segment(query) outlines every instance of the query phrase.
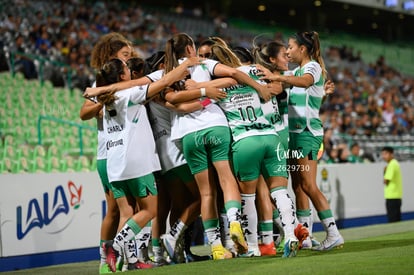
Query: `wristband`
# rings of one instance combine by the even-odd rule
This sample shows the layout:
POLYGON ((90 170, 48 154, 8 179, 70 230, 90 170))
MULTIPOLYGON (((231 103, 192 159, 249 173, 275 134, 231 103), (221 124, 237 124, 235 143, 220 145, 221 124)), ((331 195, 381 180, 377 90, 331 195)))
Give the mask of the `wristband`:
POLYGON ((200 101, 200 102, 203 107, 204 108, 213 102, 208 98, 206 98, 200 101))
POLYGON ((205 97, 206 95, 206 88, 201 88, 200 87, 201 97, 205 97))

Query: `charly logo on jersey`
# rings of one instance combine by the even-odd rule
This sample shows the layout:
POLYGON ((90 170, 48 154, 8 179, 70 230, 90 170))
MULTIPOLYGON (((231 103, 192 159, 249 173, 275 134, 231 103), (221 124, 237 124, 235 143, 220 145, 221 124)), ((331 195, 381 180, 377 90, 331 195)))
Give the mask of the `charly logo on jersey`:
POLYGON ((73 182, 69 181, 66 187, 61 185, 56 187, 52 193, 45 192, 41 198, 36 198, 30 199, 27 203, 16 207, 16 233, 18 240, 21 240, 35 228, 39 228, 43 230, 48 234, 55 234, 60 232, 67 228, 74 218, 75 212, 82 204, 82 185, 78 186, 73 182), (63 220, 63 222, 55 223, 53 222, 58 218, 63 220))
POLYGON ((123 131, 124 127, 125 126, 121 124, 119 125, 108 126, 107 129, 108 134, 115 132, 119 132, 123 131))

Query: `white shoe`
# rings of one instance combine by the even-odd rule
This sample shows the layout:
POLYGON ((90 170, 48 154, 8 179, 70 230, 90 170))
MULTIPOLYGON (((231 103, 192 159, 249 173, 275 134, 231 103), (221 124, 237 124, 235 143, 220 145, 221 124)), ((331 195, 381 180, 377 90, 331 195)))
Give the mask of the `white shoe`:
POLYGON ((308 236, 302 243, 302 249, 307 250, 311 249, 312 247, 312 242, 310 237, 308 236))
POLYGON ((165 250, 170 258, 172 262, 176 263, 176 257, 175 253, 177 241, 172 235, 167 233, 161 236, 162 243, 165 250))
POLYGON ((319 246, 313 247, 312 246, 312 250, 319 251, 327 251, 336 248, 342 248, 344 244, 344 240, 342 236, 340 235, 332 237, 330 237, 328 236, 325 240, 321 242, 319 246))
POLYGON ((261 254, 260 250, 258 246, 249 246, 247 252, 243 254, 238 254, 239 257, 260 257, 261 255, 261 254))
POLYGON ((320 246, 320 242, 315 239, 314 237, 310 236, 309 235, 302 243, 302 247, 301 249, 309 250, 313 248, 313 247, 317 247, 320 246))

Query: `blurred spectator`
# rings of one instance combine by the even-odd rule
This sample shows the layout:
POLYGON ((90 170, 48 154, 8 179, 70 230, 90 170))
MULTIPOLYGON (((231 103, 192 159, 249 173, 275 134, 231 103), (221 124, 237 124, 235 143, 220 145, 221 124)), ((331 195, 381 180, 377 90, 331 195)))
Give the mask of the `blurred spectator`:
POLYGON ((361 156, 360 151, 360 147, 358 143, 355 143, 351 145, 350 154, 348 158, 348 161, 351 163, 361 163, 363 162, 363 158, 361 156))
POLYGON ((344 146, 340 146, 338 149, 338 163, 347 163, 349 162, 349 158, 350 154, 349 150, 346 144, 344 146))
MULTIPOLYGON (((7 52, 3 55, 0 51, 0 70, 8 69, 6 54, 14 51, 39 55, 48 62, 42 63, 23 56, 16 56, 17 68, 28 78, 36 78, 41 66, 45 80, 50 80, 54 86, 68 86, 81 89, 91 85, 94 78, 94 72, 89 65, 91 48, 103 34, 117 30, 134 43, 134 47, 140 57, 144 59, 163 49, 166 41, 172 34, 183 31, 194 32, 196 46, 210 36, 219 35, 233 47, 242 46, 248 48, 255 34, 242 30, 229 33, 229 26, 225 15, 213 10, 206 10, 204 6, 195 4, 188 7, 181 4, 176 4, 176 10, 167 14, 158 11, 146 10, 135 2, 124 2, 120 6, 118 1, 80 1, 76 0, 60 1, 15 1, 11 4, 4 0, 0 0, 2 16, 0 18, 0 48, 7 52), (206 24, 210 24, 211 33, 204 32, 206 24), (196 25, 199 20, 200 28, 196 25)), ((325 45, 324 58, 329 77, 335 82, 335 91, 321 106, 321 117, 325 130, 324 146, 326 150, 325 161, 329 152, 344 142, 348 144, 358 142, 362 150, 380 146, 383 141, 395 136, 414 136, 414 78, 410 76, 403 76, 395 69, 389 66, 384 56, 380 56, 373 62, 366 64, 361 56, 361 52, 348 45, 335 46, 325 45), (363 136, 369 140, 359 140, 363 136)), ((276 31, 271 38, 284 41, 283 33, 276 31)))
POLYGON ((327 165, 328 164, 338 163, 339 162, 338 157, 338 150, 335 146, 334 148, 332 148, 328 150, 327 149, 328 159, 326 161, 327 165))
POLYGON ((15 48, 13 49, 16 54, 14 57, 14 68, 15 72, 22 72, 26 79, 35 79, 38 77, 36 68, 34 63, 32 59, 29 57, 25 55, 26 51, 26 49, 24 45, 24 40, 23 36, 19 34, 16 38, 15 41, 15 48))

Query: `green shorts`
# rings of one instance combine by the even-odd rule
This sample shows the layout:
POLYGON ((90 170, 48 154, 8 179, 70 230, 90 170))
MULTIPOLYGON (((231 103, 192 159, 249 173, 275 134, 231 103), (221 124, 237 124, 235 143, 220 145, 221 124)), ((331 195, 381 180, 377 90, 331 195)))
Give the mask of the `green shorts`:
POLYGON ((285 149, 286 150, 290 147, 288 145, 289 141, 289 132, 288 128, 286 128, 282 130, 277 132, 278 133, 280 142, 281 142, 285 149))
POLYGON ((114 194, 115 199, 122 197, 128 196, 139 197, 145 197, 150 194, 154 196, 158 194, 154 176, 152 173, 141 177, 126 180, 118 181, 111 182, 111 188, 114 194))
POLYGON ((253 136, 244 138, 234 143, 232 147, 233 158, 232 159, 235 174, 240 181, 248 181, 257 179, 262 174, 264 178, 273 177, 283 177, 287 178, 285 151, 283 146, 280 142, 278 136, 274 135, 261 135, 259 136, 253 136))
POLYGON ((184 156, 190 168, 192 174, 196 174, 205 170, 208 169, 209 164, 218 161, 229 160, 230 156, 231 135, 230 128, 225 126, 215 126, 188 134, 182 139, 183 149, 184 156))
POLYGON ((163 179, 165 179, 166 182, 171 181, 179 180, 186 184, 187 183, 194 182, 195 180, 187 163, 182 165, 171 169, 164 174, 159 176, 163 179))
POLYGON ((107 172, 107 160, 105 159, 100 159, 98 160, 97 161, 97 170, 105 193, 108 193, 111 189, 111 185, 109 182, 107 172))
POLYGON ((301 159, 306 157, 310 160, 317 160, 318 152, 320 148, 321 144, 323 140, 323 136, 315 136, 309 131, 306 130, 301 133, 290 133, 289 138, 289 148, 290 154, 289 159, 301 159))

